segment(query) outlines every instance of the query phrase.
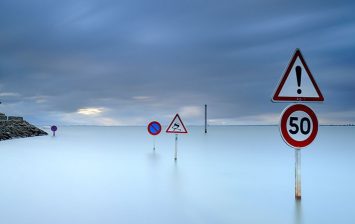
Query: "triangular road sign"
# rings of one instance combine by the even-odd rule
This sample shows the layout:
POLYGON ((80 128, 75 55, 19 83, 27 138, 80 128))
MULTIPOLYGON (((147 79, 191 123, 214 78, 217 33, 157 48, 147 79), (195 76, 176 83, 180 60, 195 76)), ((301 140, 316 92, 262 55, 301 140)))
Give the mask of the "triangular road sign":
POLYGON ((282 78, 272 98, 273 102, 282 101, 324 101, 324 98, 303 57, 299 49, 296 50, 282 78))
POLYGON ((182 133, 188 133, 188 132, 183 123, 179 115, 177 113, 174 118, 168 127, 166 131, 168 133, 173 133, 177 134, 182 133))

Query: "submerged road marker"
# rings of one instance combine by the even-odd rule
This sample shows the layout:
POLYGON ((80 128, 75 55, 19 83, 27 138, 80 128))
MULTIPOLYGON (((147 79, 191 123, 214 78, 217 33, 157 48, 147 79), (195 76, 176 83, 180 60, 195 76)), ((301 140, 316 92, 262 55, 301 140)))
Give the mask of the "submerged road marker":
POLYGON ((166 131, 166 133, 174 133, 175 135, 175 152, 174 159, 176 162, 177 158, 177 152, 178 138, 178 134, 187 134, 188 132, 179 115, 177 113, 168 127, 166 131))
POLYGON ((154 151, 156 147, 155 146, 155 140, 156 142, 155 136, 159 134, 160 134, 160 133, 162 129, 162 127, 160 123, 156 121, 153 121, 148 124, 147 129, 149 133, 149 134, 153 135, 153 149, 154 151))
POLYGON ((52 127, 51 125, 51 131, 53 132, 53 136, 55 136, 55 132, 57 131, 57 126, 53 125, 52 127))
MULTIPOLYGON (((318 132, 318 120, 316 115, 310 107, 302 104, 294 104, 285 108, 281 115, 279 126, 280 133, 284 141, 291 147, 295 148, 295 198, 300 201, 301 198, 301 149, 311 144, 316 137, 318 132)), ((272 97, 272 102, 323 102, 324 98, 299 49, 296 50, 272 97)))

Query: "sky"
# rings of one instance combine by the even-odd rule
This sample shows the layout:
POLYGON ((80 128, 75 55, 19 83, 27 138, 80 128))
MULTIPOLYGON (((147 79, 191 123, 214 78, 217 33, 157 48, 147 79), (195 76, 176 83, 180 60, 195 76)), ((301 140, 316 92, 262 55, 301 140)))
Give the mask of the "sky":
POLYGON ((355 24, 355 1, 318 0, 312 1, 259 0, 239 1, 181 0, 177 1, 163 0, 125 0, 119 1, 107 0, 63 1, 41 0, 1 0, 0 5, 0 102, 0 111, 10 115, 22 116, 33 124, 50 125, 144 125, 155 119, 166 125, 177 112, 187 125, 199 125, 204 123, 204 104, 208 105, 208 124, 278 124, 281 111, 290 103, 271 103, 271 97, 295 49, 299 47, 326 100, 322 103, 310 103, 321 124, 342 124, 355 123, 355 24))

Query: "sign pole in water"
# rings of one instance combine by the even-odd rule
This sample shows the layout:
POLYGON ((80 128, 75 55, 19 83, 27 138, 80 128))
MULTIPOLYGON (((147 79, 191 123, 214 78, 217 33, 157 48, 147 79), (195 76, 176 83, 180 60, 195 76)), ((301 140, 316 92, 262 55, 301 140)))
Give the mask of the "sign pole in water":
POLYGON ((177 158, 177 152, 178 138, 178 134, 176 134, 175 137, 175 154, 174 159, 176 162, 177 158))
POLYGON ((149 134, 153 135, 153 149, 154 151, 156 147, 155 146, 156 138, 155 136, 159 134, 160 134, 160 133, 162 129, 161 125, 160 123, 156 121, 153 121, 148 124, 147 129, 149 134))
POLYGON ((207 133, 207 104, 205 104, 205 133, 207 133))
POLYGON ((171 133, 175 134, 175 150, 174 159, 176 162, 177 158, 177 150, 178 138, 178 134, 187 134, 188 132, 179 115, 177 114, 176 114, 172 121, 166 130, 166 133, 171 133))
MULTIPOLYGON (((318 131, 318 119, 312 109, 305 105, 301 104, 295 104, 286 107, 281 115, 279 127, 282 138, 289 146, 295 148, 295 197, 297 200, 301 199, 301 149, 312 143, 316 136, 318 131)), ((272 97, 272 102, 323 102, 324 98, 315 80, 302 55, 300 50, 297 48, 279 83, 272 97)))
POLYGON ((301 150, 299 149, 295 149, 295 198, 299 200, 300 198, 301 200, 301 150))
POLYGON ((312 109, 305 105, 301 104, 294 104, 286 108, 281 115, 280 128, 280 132, 282 137, 286 144, 295 149, 295 199, 301 199, 301 149, 307 146, 312 143, 316 136, 318 131, 318 120, 315 114, 312 109))

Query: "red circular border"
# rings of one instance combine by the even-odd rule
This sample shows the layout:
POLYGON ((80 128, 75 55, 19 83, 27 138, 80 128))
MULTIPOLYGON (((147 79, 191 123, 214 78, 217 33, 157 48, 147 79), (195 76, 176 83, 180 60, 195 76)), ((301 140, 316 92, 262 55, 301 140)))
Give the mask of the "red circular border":
POLYGON ((162 129, 162 127, 160 123, 156 121, 153 121, 149 123, 147 127, 147 129, 150 134, 154 136, 160 134, 160 133, 162 129), (150 126, 150 125, 154 124, 155 122, 160 128, 160 130, 156 133, 152 133, 149 128, 150 126))
POLYGON ((285 109, 281 116, 280 127, 280 132, 285 142, 292 147, 299 149, 307 146, 311 143, 312 143, 316 136, 318 131, 318 120, 315 114, 312 109, 305 105, 301 104, 297 104, 289 106, 285 109), (287 121, 290 115, 296 111, 302 111, 308 114, 310 117, 312 121, 313 125, 310 136, 306 139, 302 141, 298 141, 293 139, 289 134, 287 130, 287 121))

